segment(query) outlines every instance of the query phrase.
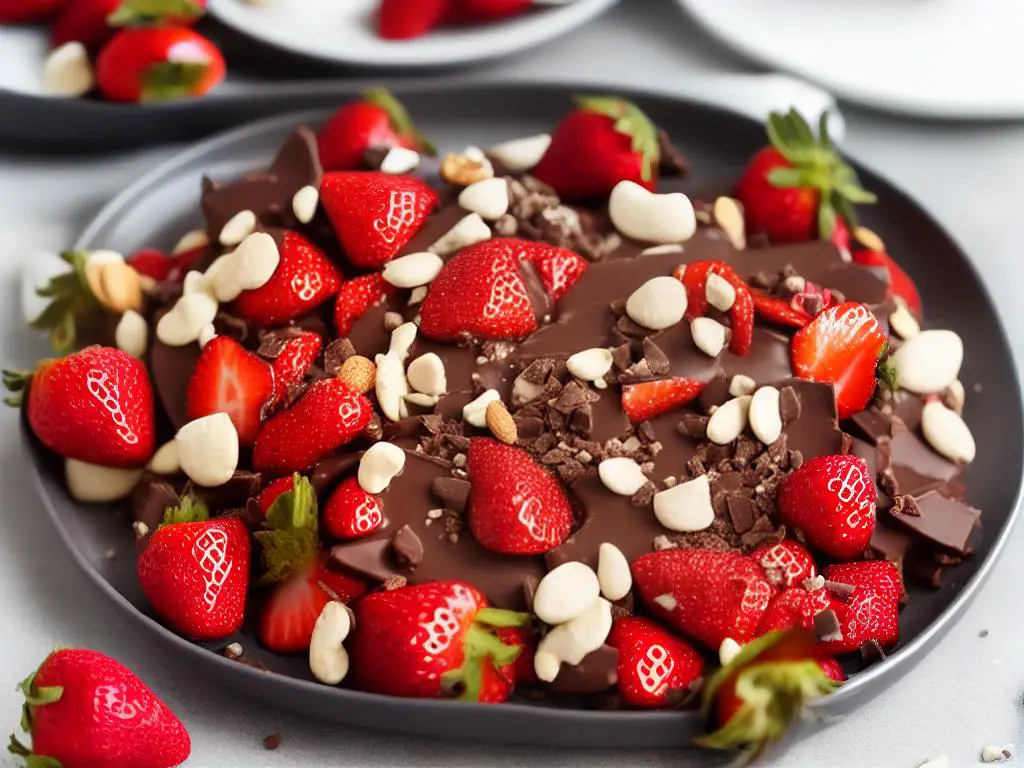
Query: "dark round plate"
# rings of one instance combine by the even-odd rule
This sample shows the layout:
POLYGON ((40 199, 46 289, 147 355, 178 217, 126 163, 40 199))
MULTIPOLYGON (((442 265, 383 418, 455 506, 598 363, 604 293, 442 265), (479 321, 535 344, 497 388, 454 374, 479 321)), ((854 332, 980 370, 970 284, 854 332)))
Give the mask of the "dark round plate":
MULTIPOLYGON (((283 659, 263 653, 250 633, 239 636, 249 658, 267 662, 278 674, 271 674, 225 659, 213 651, 222 644, 195 645, 170 632, 153 618, 136 582, 131 531, 125 520, 104 510, 82 507, 69 499, 53 466, 27 438, 25 445, 36 451, 37 485, 62 540, 86 573, 137 625, 139 634, 195 662, 197 677, 216 681, 269 704, 350 724, 465 739, 467 733, 490 742, 559 746, 655 748, 686 743, 700 726, 695 712, 601 712, 544 707, 523 703, 489 706, 445 701, 397 699, 329 687, 312 682, 303 658, 283 659), (110 549, 125 555, 112 559, 104 556, 110 549)), ((927 304, 929 326, 953 328, 965 339, 964 381, 969 393, 966 418, 980 442, 978 456, 967 472, 970 502, 985 511, 973 559, 950 571, 945 585, 936 592, 910 587, 910 602, 901 615, 902 645, 889 659, 858 675, 818 706, 829 715, 848 711, 896 682, 941 638, 979 589, 1005 543, 1018 506, 1024 451, 1020 394, 1010 349, 992 304, 968 259, 938 224, 905 195, 875 173, 858 166, 864 185, 878 193, 880 203, 864 214, 865 223, 880 233, 917 281, 927 304)), ((183 231, 199 224, 198 196, 202 174, 225 179, 268 163, 280 141, 299 123, 315 123, 327 116, 323 112, 288 115, 256 123, 200 143, 144 176, 107 206, 75 244, 75 248, 110 248, 126 253, 147 245, 170 247, 183 231)), ((486 146, 497 141, 549 130, 568 109, 570 91, 562 87, 439 87, 403 89, 400 94, 425 131, 445 147, 486 146)), ((627 93, 675 138, 693 164, 696 185, 723 183, 738 177, 748 157, 765 142, 762 125, 707 105, 641 93, 627 93)))

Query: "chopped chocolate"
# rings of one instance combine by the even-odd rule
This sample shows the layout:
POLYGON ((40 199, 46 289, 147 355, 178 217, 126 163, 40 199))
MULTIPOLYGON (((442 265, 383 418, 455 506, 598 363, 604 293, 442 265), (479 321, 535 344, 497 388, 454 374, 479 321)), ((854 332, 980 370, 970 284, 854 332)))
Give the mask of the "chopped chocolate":
POLYGON ((720 374, 710 380, 706 385, 698 397, 697 402, 700 408, 704 413, 709 415, 713 408, 721 405, 732 397, 729 393, 729 381, 724 375, 720 374))
POLYGON ((245 320, 229 313, 221 311, 215 316, 214 323, 215 332, 220 336, 227 336, 241 343, 246 342, 249 336, 249 325, 245 320))
POLYGON ((861 643, 859 648, 861 664, 861 669, 866 669, 874 664, 884 660, 887 656, 881 645, 877 640, 872 638, 861 643))
MULTIPOLYGON (((877 482, 880 490, 889 496, 895 499, 900 497, 900 489, 894 473, 891 467, 882 470, 877 473, 877 482)), ((903 497, 907 499, 913 497, 903 497)))
POLYGON ((559 673, 549 687, 554 691, 579 694, 594 693, 608 689, 617 684, 618 649, 606 644, 588 654, 576 665, 563 664, 560 668, 559 673))
POLYGON ((179 503, 179 495, 171 484, 147 473, 136 487, 132 497, 133 502, 134 520, 143 524, 149 532, 154 532, 161 523, 167 508, 175 506, 179 503))
POLYGON ((867 555, 873 559, 887 560, 901 566, 905 557, 913 545, 913 539, 908 533, 886 524, 884 520, 878 519, 871 538, 867 555))
POLYGON ((670 367, 670 363, 668 357, 654 341, 649 338, 644 338, 642 343, 643 357, 646 362, 651 375, 658 376, 663 376, 669 373, 670 367))
POLYGON ((753 527, 755 520, 755 511, 754 506, 750 499, 737 495, 729 495, 726 500, 727 505, 730 518, 737 533, 742 534, 747 532, 753 527))
POLYGON ((780 389, 779 405, 781 418, 784 424, 788 424, 798 419, 801 414, 801 400, 793 386, 787 386, 780 389))
POLYGON ((977 525, 980 515, 979 511, 957 500, 945 498, 937 491, 932 490, 916 499, 917 515, 897 511, 896 506, 889 512, 893 517, 919 536, 940 548, 954 553, 965 554, 969 549, 969 539, 977 525))
POLYGON ((374 170, 379 170, 388 154, 390 153, 392 147, 388 145, 372 145, 367 147, 364 153, 364 162, 367 169, 374 170))
POLYGON ((403 566, 410 569, 414 569, 422 563, 424 552, 423 544, 420 538, 409 526, 405 525, 398 529, 392 538, 391 545, 398 562, 403 566))
POLYGON ((841 435, 840 455, 847 455, 851 453, 853 449, 853 440, 852 436, 844 432, 841 435))
POLYGON ((630 344, 626 343, 615 347, 612 351, 612 357, 613 369, 621 373, 629 369, 632 364, 632 356, 630 344))
POLYGON ((431 487, 433 494, 443 503, 446 508, 459 513, 465 512, 471 487, 469 481, 448 477, 438 477, 433 480, 431 487))
POLYGON ((552 359, 537 359, 530 363, 519 375, 524 380, 530 384, 541 385, 546 383, 554 368, 556 362, 552 359))
POLYGON ((657 136, 659 151, 659 172, 666 177, 679 177, 688 175, 690 171, 690 165, 680 150, 676 147, 667 131, 659 128, 657 136))
POLYGON ((834 641, 841 641, 843 636, 840 622, 834 610, 827 609, 816 614, 813 621, 815 634, 819 641, 823 642, 834 641))
POLYGON ((653 483, 648 481, 637 491, 630 497, 630 505, 637 507, 646 507, 652 504, 656 492, 656 488, 653 483))
POLYGON ((702 440, 706 437, 707 427, 709 417, 686 411, 681 415, 681 419, 678 423, 677 430, 683 436, 693 439, 702 440))
POLYGON ((532 612, 533 603, 535 594, 541 580, 534 575, 529 575, 523 578, 523 593, 526 609, 532 612))
POLYGON ((261 474, 243 470, 236 470, 232 476, 226 483, 213 488, 194 486, 195 493, 205 502, 212 512, 220 511, 232 508, 244 507, 249 499, 257 495, 261 485, 261 474))
POLYGON ((593 429, 593 407, 588 403, 573 411, 569 418, 567 426, 572 431, 580 435, 585 437, 590 435, 593 429))
POLYGON ((342 365, 347 359, 355 355, 356 351, 351 341, 347 338, 341 338, 333 340, 329 343, 324 351, 324 371, 330 376, 336 376, 342 365))
POLYGON ((892 508, 889 513, 898 518, 905 516, 917 517, 921 517, 921 510, 917 502, 913 497, 904 495, 895 495, 892 508))
POLYGON ((852 418, 852 422, 857 428, 860 434, 871 443, 877 445, 880 439, 892 437, 892 419, 877 408, 872 407, 855 414, 852 418))
POLYGON ((292 326, 287 327, 265 332, 260 335, 260 342, 256 351, 258 355, 270 360, 274 360, 283 352, 289 341, 299 336, 303 333, 299 328, 292 326))

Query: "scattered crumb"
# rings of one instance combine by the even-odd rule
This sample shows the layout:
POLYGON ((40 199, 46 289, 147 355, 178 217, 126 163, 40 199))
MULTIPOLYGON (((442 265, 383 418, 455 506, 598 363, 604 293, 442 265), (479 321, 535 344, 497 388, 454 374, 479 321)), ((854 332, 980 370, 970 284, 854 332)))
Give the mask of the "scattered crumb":
POLYGON ((989 635, 989 631, 986 629, 984 629, 979 632, 979 637, 981 638, 985 638, 989 635))
POLYGON ((236 660, 242 656, 244 651, 242 645, 239 643, 236 642, 228 644, 224 649, 223 654, 227 659, 236 660))
POLYGON ((280 733, 274 733, 265 737, 263 741, 263 747, 269 751, 273 751, 279 748, 284 740, 280 733))
POLYGON ((109 561, 116 559, 117 555, 116 551, 113 549, 109 549, 104 552, 103 557, 109 561))

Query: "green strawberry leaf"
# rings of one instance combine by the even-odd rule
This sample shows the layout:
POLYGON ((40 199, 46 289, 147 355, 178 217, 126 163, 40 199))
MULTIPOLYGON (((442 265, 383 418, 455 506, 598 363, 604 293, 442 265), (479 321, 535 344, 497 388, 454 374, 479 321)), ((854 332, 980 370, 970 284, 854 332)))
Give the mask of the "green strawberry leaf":
POLYGON ((20 407, 27 391, 35 371, 14 370, 4 369, 2 372, 2 385, 7 391, 11 393, 11 396, 6 398, 4 402, 11 407, 20 407))
POLYGON ((114 27, 140 26, 163 22, 167 19, 190 18, 198 18, 204 14, 205 10, 202 4, 193 0, 123 0, 117 9, 107 17, 107 24, 114 27))
POLYGON ((26 758, 26 768, 63 768, 63 764, 55 758, 47 756, 35 755, 31 755, 26 758))
POLYGON ((32 329, 49 332, 51 344, 55 351, 62 354, 71 351, 75 345, 78 327, 89 322, 106 311, 90 290, 84 270, 90 254, 80 251, 69 251, 61 254, 61 258, 72 267, 70 271, 54 276, 47 285, 37 290, 38 296, 52 300, 39 316, 28 324, 32 329))
POLYGON ((26 746, 12 733, 9 738, 8 752, 16 756, 23 757, 29 757, 31 754, 31 750, 26 746))
POLYGON ((614 121, 614 130, 632 138, 632 151, 641 154, 641 177, 645 182, 653 179, 655 170, 660 162, 660 148, 657 128, 647 116, 633 103, 616 97, 608 96, 575 96, 574 101, 582 109, 607 116, 614 121))
POLYGON ((392 129, 400 136, 410 136, 414 138, 417 150, 432 157, 437 155, 436 147, 429 139, 419 132, 404 105, 385 88, 381 87, 375 87, 364 91, 361 96, 363 100, 382 109, 387 113, 392 129))
POLYGON ((293 488, 277 497, 267 513, 266 518, 267 530, 257 532, 253 535, 261 545, 264 574, 257 583, 267 585, 287 580, 304 569, 319 551, 318 520, 318 509, 316 495, 308 479, 296 473, 293 478, 293 488))
POLYGON ((888 342, 883 342, 880 348, 878 358, 879 361, 877 374, 879 381, 891 391, 894 392, 898 389, 898 372, 895 364, 889 354, 889 347, 888 342))
POLYGON ((210 519, 209 509, 203 500, 190 490, 179 499, 178 505, 166 507, 161 526, 206 521, 210 519))
MULTIPOLYGON (((463 638, 464 660, 462 666, 444 673, 442 677, 442 685, 446 690, 458 691, 458 699, 465 701, 479 701, 483 689, 485 665, 490 664, 497 668, 513 663, 522 651, 522 646, 507 644, 490 631, 476 623, 475 617, 474 623, 465 633, 463 638)), ((482 609, 482 613, 493 609, 482 609)), ((516 612, 505 611, 506 615, 516 612)), ((530 615, 524 614, 528 621, 530 615)), ((503 626, 520 626, 507 624, 503 626)))
POLYGON ((475 615, 474 622, 496 628, 521 627, 527 626, 532 622, 532 617, 530 613, 512 611, 504 609, 490 608, 483 608, 475 615))
POLYGON ((173 101, 193 96, 207 75, 210 67, 209 63, 198 61, 169 61, 151 64, 142 75, 143 84, 140 101, 149 103, 173 101))

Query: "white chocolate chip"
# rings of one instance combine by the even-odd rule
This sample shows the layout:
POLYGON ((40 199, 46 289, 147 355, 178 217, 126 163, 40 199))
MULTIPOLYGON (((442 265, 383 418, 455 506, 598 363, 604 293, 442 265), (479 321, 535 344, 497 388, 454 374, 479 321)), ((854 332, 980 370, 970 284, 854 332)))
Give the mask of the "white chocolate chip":
POLYGON ((426 394, 418 392, 413 392, 403 396, 404 402, 417 407, 427 409, 431 409, 436 405, 439 400, 439 396, 426 394))
POLYGON ((505 215, 508 211, 510 204, 508 182, 503 178, 493 178, 482 180, 474 183, 465 188, 460 194, 458 200, 459 204, 463 209, 480 215, 483 219, 493 221, 498 219, 505 215))
POLYGON ((535 671, 540 679, 550 683, 554 679, 562 663, 570 665, 579 664, 585 656, 601 647, 609 635, 612 625, 611 604, 603 598, 598 598, 587 610, 572 620, 557 626, 545 635, 539 643, 534 662, 535 671))
POLYGON ((315 623, 310 641, 309 654, 309 667, 316 680, 328 685, 338 685, 346 678, 349 668, 349 656, 343 644, 351 629, 351 617, 345 605, 332 599, 325 605, 315 623))
POLYGON ((142 315, 133 310, 127 310, 121 317, 115 329, 115 340, 117 348, 136 358, 142 358, 146 353, 148 342, 148 323, 142 315))
POLYGON ((272 236, 266 233, 260 232, 247 236, 232 254, 232 260, 238 283, 243 290, 256 290, 267 284, 276 272, 280 262, 280 253, 276 242, 272 236))
POLYGON ((182 294, 201 293, 209 293, 212 288, 204 273, 194 270, 190 270, 185 276, 182 282, 182 294))
POLYGON ((464 217, 450 230, 432 245, 429 250, 434 253, 444 256, 449 255, 471 245, 491 239, 491 231, 479 213, 471 213, 464 217))
POLYGON ((375 393, 380 407, 385 416, 391 421, 396 422, 404 418, 405 410, 403 397, 409 393, 408 384, 404 370, 402 359, 396 351, 390 351, 385 355, 378 357, 376 365, 375 380, 375 393))
POLYGON ((218 240, 223 246, 236 246, 253 232, 257 223, 257 218, 254 212, 250 210, 244 210, 237 213, 226 222, 219 233, 218 240))
POLYGON ((617 601, 628 595, 632 587, 632 577, 628 561, 620 549, 610 542, 604 542, 599 546, 597 575, 601 593, 605 598, 611 601, 617 601))
POLYGON ((402 363, 407 359, 418 333, 418 326, 413 322, 408 322, 399 326, 392 331, 389 347, 389 352, 394 352, 402 363))
POLYGON ((714 522, 715 514, 711 502, 711 492, 707 475, 703 475, 656 493, 653 500, 654 513, 659 522, 668 529, 680 532, 692 532, 704 530, 714 522))
POLYGON ((404 470, 406 458, 405 451, 393 443, 382 441, 375 444, 365 451, 360 461, 357 473, 357 480, 361 488, 369 494, 378 494, 387 489, 391 481, 404 470))
POLYGON ((632 496, 648 482, 648 478, 644 475, 640 466, 634 459, 626 457, 614 457, 602 460, 598 466, 599 477, 604 486, 614 493, 623 496, 632 496))
POLYGON ((239 457, 239 444, 237 431, 227 413, 219 412, 191 421, 180 428, 176 436, 179 459, 183 472, 196 484, 206 487, 218 487, 228 482, 237 468, 239 457))
POLYGON ((435 279, 443 266, 444 262, 438 255, 430 252, 420 252, 402 256, 386 263, 383 269, 382 276, 385 281, 399 288, 413 288, 426 285, 435 279))
POLYGON ((534 594, 532 608, 534 614, 547 624, 556 625, 566 622, 582 614, 598 599, 600 590, 598 577, 590 567, 583 563, 575 561, 569 561, 548 572, 539 583, 534 594))
POLYGON ((945 391, 944 396, 944 400, 948 407, 949 407, 957 413, 962 415, 966 397, 964 387, 961 381, 957 379, 950 384, 945 391))
POLYGON ((678 602, 674 595, 668 593, 656 596, 653 600, 653 602, 666 611, 670 612, 675 610, 678 604, 678 602))
POLYGON ((87 50, 82 43, 73 41, 64 44, 53 50, 45 60, 42 73, 42 87, 48 93, 53 95, 72 98, 82 96, 92 90, 95 84, 95 77, 87 50))
POLYGON ((766 445, 770 445, 779 439, 783 427, 780 408, 780 393, 778 389, 772 386, 763 386, 754 393, 750 402, 748 417, 751 430, 758 439, 766 445))
POLYGON ((661 244, 674 244, 688 240, 696 231, 697 224, 693 206, 688 197, 681 193, 655 194, 633 181, 623 180, 614 187, 609 198, 609 215, 616 229, 624 235, 640 241, 661 244))
POLYGON ((889 324, 892 330, 902 339, 908 340, 920 333, 920 325, 903 300, 898 297, 896 298, 897 308, 889 316, 889 324))
POLYGON ((716 199, 712 211, 715 222, 723 231, 737 250, 744 250, 746 246, 746 238, 744 214, 740 203, 733 198, 722 196, 716 199))
POLYGON ((736 295, 735 288, 726 280, 719 275, 713 273, 708 275, 705 285, 705 296, 708 302, 714 307, 720 311, 725 312, 729 311, 735 303, 736 295))
POLYGON ((211 323, 206 325, 201 329, 197 340, 200 348, 203 348, 218 335, 215 327, 213 323, 211 323))
POLYGON ((691 332, 694 343, 700 350, 710 357, 717 357, 726 345, 727 333, 726 327, 714 319, 706 317, 698 317, 691 321, 691 332))
POLYGON ((295 216, 298 221, 303 224, 309 224, 313 219, 319 205, 319 191, 316 186, 308 185, 298 190, 293 197, 292 202, 292 209, 295 216))
POLYGON ((981 754, 981 758, 983 762, 1003 762, 1010 759, 1013 755, 1015 751, 1015 746, 1011 743, 1002 747, 992 746, 988 746, 984 747, 981 754))
POLYGON ((407 379, 412 388, 421 393, 433 396, 439 396, 447 392, 447 383, 444 365, 440 357, 436 354, 431 352, 420 356, 409 364, 407 372, 407 379))
POLYGON ((613 363, 613 355, 608 349, 595 347, 571 355, 566 362, 567 368, 572 375, 584 381, 593 381, 603 378, 611 368, 613 363))
POLYGON ((951 461, 969 463, 976 457, 976 445, 970 430, 961 416, 938 401, 933 401, 925 405, 922 411, 921 426, 924 437, 931 447, 951 461))
POLYGON ((103 503, 115 501, 128 496, 133 490, 144 472, 140 469, 128 469, 104 467, 69 458, 65 462, 65 478, 69 493, 75 500, 86 503, 103 503))
POLYGON ((428 294, 428 290, 427 286, 420 286, 415 288, 411 291, 407 302, 408 306, 413 306, 422 303, 428 294))
POLYGON ((212 323, 218 311, 218 303, 207 294, 202 292, 183 295, 159 321, 156 330, 156 336, 164 344, 175 347, 185 346, 198 340, 200 333, 205 326, 212 323))
POLYGON ((640 256, 660 255, 674 253, 684 253, 684 248, 681 244, 673 243, 648 247, 640 252, 640 256))
POLYGON ((947 330, 927 330, 919 333, 903 343, 892 355, 891 362, 895 366, 898 386, 919 394, 928 394, 939 393, 957 379, 963 358, 963 345, 959 336, 954 332, 947 330))
POLYGON ((472 401, 464 406, 463 411, 463 420, 473 426, 479 428, 486 428, 486 413, 487 407, 490 402, 501 400, 498 390, 488 389, 472 401))
POLYGON ((196 229, 188 232, 180 238, 172 251, 172 255, 179 255, 188 251, 207 246, 210 242, 205 230, 200 229, 196 229))
POLYGON ((750 405, 753 396, 746 395, 733 398, 719 407, 712 413, 707 426, 707 437, 711 442, 721 445, 727 444, 738 438, 743 431, 747 424, 750 405))
POLYGON ((732 377, 729 388, 729 394, 734 397, 753 394, 757 387, 756 382, 751 377, 741 374, 737 374, 732 377))
POLYGON ((550 145, 552 136, 546 134, 537 135, 508 141, 493 146, 488 150, 488 154, 504 166, 509 172, 516 173, 526 172, 538 164, 550 145))
POLYGON ((521 375, 514 380, 511 396, 511 402, 514 407, 519 407, 533 401, 545 390, 544 385, 531 383, 521 375))
POLYGON ((625 309, 629 318, 643 327, 653 330, 662 330, 678 323, 684 316, 687 306, 686 290, 680 281, 670 276, 658 276, 647 281, 633 292, 627 300, 625 309))
POLYGON ((731 638, 726 637, 722 642, 719 648, 719 659, 720 663, 723 667, 731 663, 740 652, 742 647, 738 642, 731 638))
POLYGON ((414 150, 402 147, 391 147, 381 162, 379 170, 383 173, 390 175, 399 175, 408 173, 414 170, 419 166, 420 160, 420 154, 414 150))
POLYGON ((181 471, 178 444, 176 439, 172 439, 159 448, 153 456, 146 468, 156 474, 169 476, 177 474, 181 471))

